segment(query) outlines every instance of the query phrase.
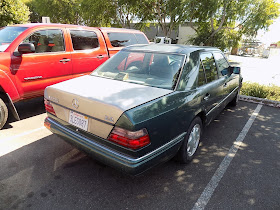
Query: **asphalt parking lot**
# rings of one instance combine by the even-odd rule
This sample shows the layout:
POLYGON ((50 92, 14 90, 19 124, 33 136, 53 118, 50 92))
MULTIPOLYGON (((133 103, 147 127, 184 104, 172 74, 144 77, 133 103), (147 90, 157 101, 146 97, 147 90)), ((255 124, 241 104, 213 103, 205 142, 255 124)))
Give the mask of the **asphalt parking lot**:
POLYGON ((191 164, 183 165, 171 160, 136 177, 129 176, 97 162, 49 132, 43 125, 43 120, 46 116, 41 98, 17 105, 23 120, 16 122, 11 118, 4 129, 0 131, 0 209, 280 209, 280 203, 280 109, 241 101, 236 108, 227 107, 204 131, 203 138, 199 151, 191 164))

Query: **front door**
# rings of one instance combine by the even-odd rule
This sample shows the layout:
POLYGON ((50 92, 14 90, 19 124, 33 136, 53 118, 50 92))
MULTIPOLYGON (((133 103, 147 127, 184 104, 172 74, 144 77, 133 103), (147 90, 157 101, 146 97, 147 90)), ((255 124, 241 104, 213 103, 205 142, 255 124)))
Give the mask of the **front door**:
MULTIPOLYGON (((221 52, 214 52, 214 56, 216 61, 217 66, 220 77, 224 77, 225 81, 224 86, 224 91, 225 97, 232 93, 235 89, 236 88, 238 83, 239 83, 239 75, 237 74, 231 74, 230 71, 230 66, 228 62, 225 58, 221 52), (227 72, 227 74, 223 76, 221 72, 223 72, 223 71, 227 72)), ((230 101, 226 100, 228 101, 225 101, 225 104, 230 101)), ((230 99, 231 101, 231 98, 230 99)))
POLYGON ((213 53, 208 52, 206 53, 202 53, 200 56, 199 82, 199 86, 203 85, 203 88, 201 88, 202 102, 202 104, 205 108, 206 113, 207 117, 210 121, 215 118, 215 117, 223 108, 221 105, 222 101, 223 101, 225 96, 224 92, 224 88, 225 78, 223 77, 219 77, 214 58, 212 54, 213 53))
POLYGON ((63 30, 59 29, 44 29, 33 32, 24 39, 21 43, 33 43, 35 47, 35 53, 24 54, 20 55, 15 52, 12 56, 11 63, 11 70, 14 75, 17 82, 18 89, 20 94, 22 98, 29 98, 38 96, 43 95, 44 88, 53 84, 72 78, 72 67, 71 56, 70 52, 66 52, 63 30))

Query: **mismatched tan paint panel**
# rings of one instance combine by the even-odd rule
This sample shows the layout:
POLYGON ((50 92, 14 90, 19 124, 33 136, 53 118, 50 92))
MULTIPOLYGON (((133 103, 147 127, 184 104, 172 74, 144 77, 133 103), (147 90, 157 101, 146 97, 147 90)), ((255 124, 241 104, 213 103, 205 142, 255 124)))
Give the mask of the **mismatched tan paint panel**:
MULTIPOLYGON (((89 120, 88 125, 88 132, 89 132, 102 138, 106 139, 110 133, 113 128, 113 126, 99 121, 89 117, 88 120, 89 120)), ((69 115, 70 109, 65 108, 60 106, 53 103, 52 102, 53 107, 58 118, 59 118, 67 122, 69 122, 69 115)))

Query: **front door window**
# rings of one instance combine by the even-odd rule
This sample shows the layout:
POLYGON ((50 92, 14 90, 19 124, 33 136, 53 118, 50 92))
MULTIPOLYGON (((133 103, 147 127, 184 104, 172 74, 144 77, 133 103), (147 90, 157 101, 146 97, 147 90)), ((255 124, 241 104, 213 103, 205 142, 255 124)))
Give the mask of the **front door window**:
POLYGON ((49 30, 40 30, 35 32, 22 41, 24 42, 22 43, 30 43, 34 44, 35 48, 35 53, 55 52, 58 52, 65 51, 65 47, 63 35, 62 31, 58 29, 51 29, 49 30))

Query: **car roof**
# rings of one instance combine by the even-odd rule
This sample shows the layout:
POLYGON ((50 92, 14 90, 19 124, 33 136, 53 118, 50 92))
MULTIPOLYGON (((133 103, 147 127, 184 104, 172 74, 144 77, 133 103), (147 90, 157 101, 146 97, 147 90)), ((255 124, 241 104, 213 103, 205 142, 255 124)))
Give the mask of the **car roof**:
POLYGON ((51 23, 25 23, 27 24, 22 24, 8 25, 11 26, 26 27, 30 28, 40 26, 56 26, 71 27, 83 27, 85 26, 75 25, 67 24, 51 23))
POLYGON ((101 30, 107 31, 107 32, 111 31, 120 32, 133 32, 140 33, 141 31, 133 29, 119 28, 101 27, 93 27, 78 25, 69 24, 51 23, 25 23, 27 24, 22 24, 10 25, 8 26, 25 27, 31 28, 36 27, 42 27, 53 26, 57 27, 80 28, 97 28, 101 30))
POLYGON ((104 27, 97 27, 103 31, 107 31, 110 32, 108 31, 113 32, 121 32, 119 31, 124 32, 131 32, 142 33, 141 31, 133 29, 122 28, 118 28, 104 27))
POLYGON ((205 46, 184 45, 175 44, 143 44, 139 45, 132 45, 127 47, 123 49, 124 51, 128 50, 129 51, 143 51, 156 52, 165 53, 184 54, 188 54, 195 51, 220 51, 218 48, 205 46))

